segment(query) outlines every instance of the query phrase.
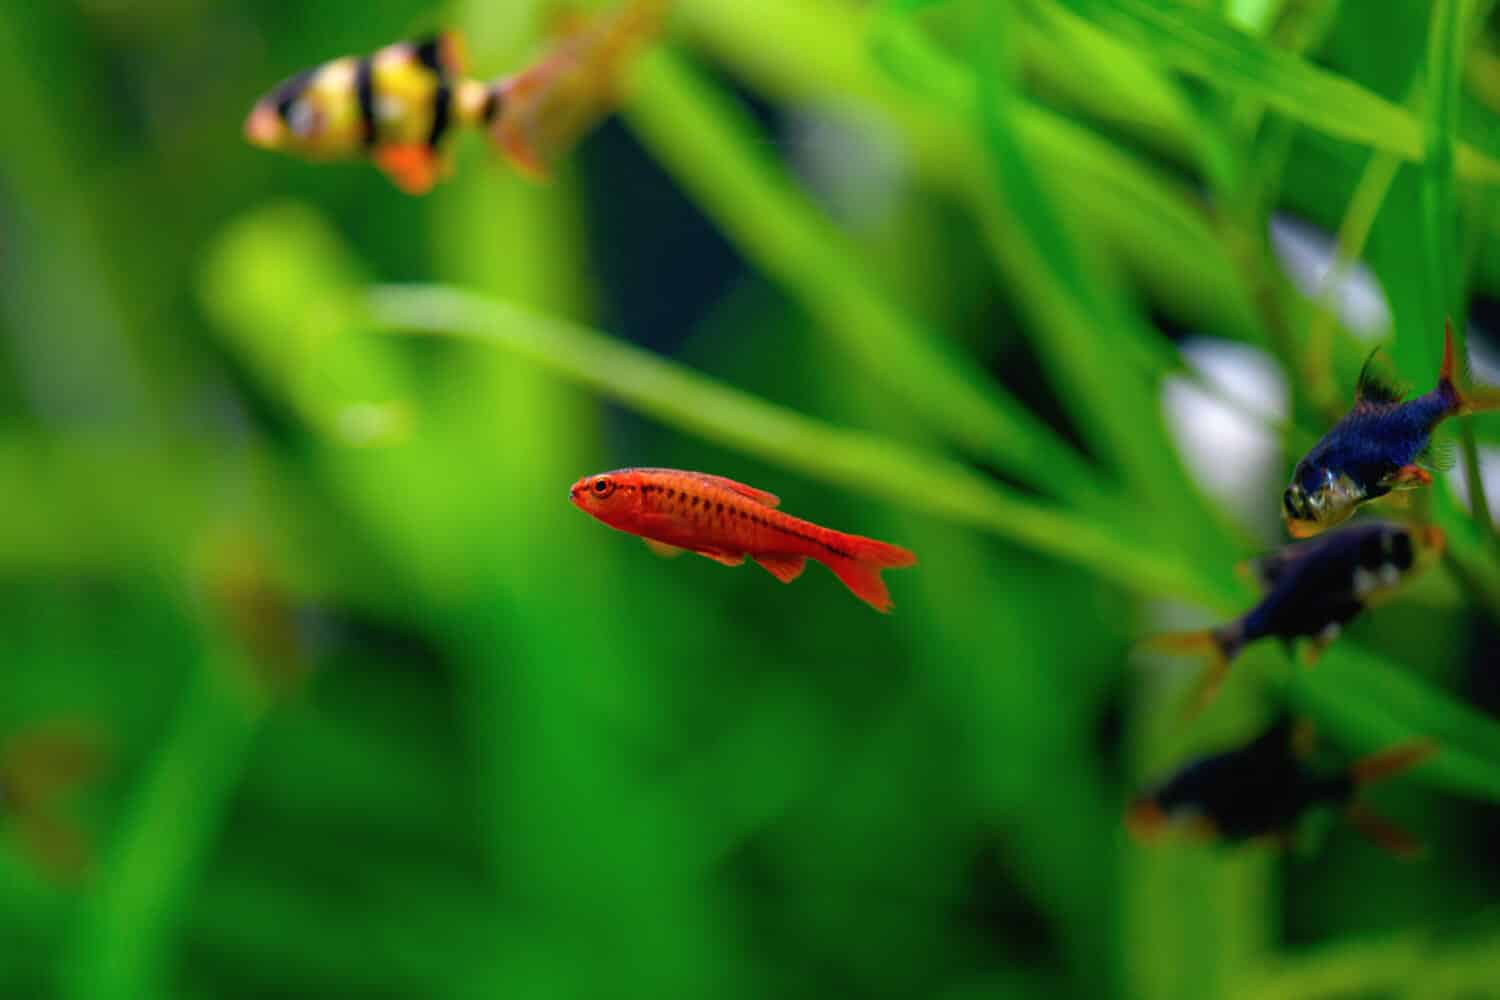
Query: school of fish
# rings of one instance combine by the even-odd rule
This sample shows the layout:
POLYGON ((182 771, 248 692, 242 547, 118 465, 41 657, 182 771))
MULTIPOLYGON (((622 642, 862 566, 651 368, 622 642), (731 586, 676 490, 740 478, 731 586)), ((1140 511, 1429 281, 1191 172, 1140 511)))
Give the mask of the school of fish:
MULTIPOLYGON (((540 178, 617 104, 623 69, 660 28, 670 0, 626 0, 615 9, 570 25, 542 55, 517 71, 485 82, 469 78, 463 40, 454 31, 388 45, 368 55, 339 57, 286 79, 253 105, 243 128, 254 146, 313 160, 369 160, 407 194, 426 194, 451 168, 455 133, 482 129, 496 149, 521 173, 540 178)), ((1367 502, 1429 485, 1449 460, 1432 435, 1448 418, 1500 407, 1500 391, 1462 388, 1450 328, 1435 388, 1411 400, 1379 377, 1370 361, 1360 373, 1353 407, 1297 464, 1279 505, 1289 534, 1298 540, 1246 564, 1264 596, 1243 614, 1214 628, 1149 638, 1144 647, 1207 660, 1190 697, 1190 711, 1201 711, 1220 689, 1236 657, 1247 646, 1267 637, 1301 648, 1309 665, 1359 614, 1388 600, 1443 553, 1445 538, 1437 527, 1376 519, 1338 527, 1367 502)), ((719 475, 643 466, 585 476, 569 487, 568 498, 578 509, 614 529, 640 537, 661 556, 688 551, 731 567, 752 560, 785 584, 798 579, 810 559, 821 563, 857 598, 883 614, 894 606, 882 571, 917 565, 917 556, 901 546, 831 529, 784 513, 775 494, 719 475)), ((1189 761, 1129 804, 1124 823, 1141 840, 1176 828, 1231 844, 1256 838, 1288 843, 1303 816, 1317 807, 1337 808, 1376 844, 1402 857, 1418 853, 1418 839, 1374 814, 1358 795, 1366 786, 1418 767, 1438 750, 1430 740, 1415 740, 1334 768, 1314 761, 1307 726, 1284 714, 1250 742, 1189 761)), ((73 878, 88 864, 85 838, 60 815, 58 800, 101 768, 98 742, 76 726, 56 725, 14 736, 0 754, 0 807, 41 869, 73 878)), ((251 549, 230 547, 216 553, 210 598, 256 659, 296 664, 295 622, 251 549)))

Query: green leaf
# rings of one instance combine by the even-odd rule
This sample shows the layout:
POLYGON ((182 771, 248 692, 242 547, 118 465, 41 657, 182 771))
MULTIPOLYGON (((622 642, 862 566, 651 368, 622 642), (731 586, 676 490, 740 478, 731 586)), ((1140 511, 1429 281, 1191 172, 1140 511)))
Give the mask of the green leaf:
MULTIPOLYGON (((1391 152, 1409 161, 1421 162, 1426 154, 1422 125, 1414 115, 1356 83, 1235 29, 1216 14, 1172 2, 1157 3, 1146 0, 1044 0, 1056 4, 1065 2, 1077 17, 1086 12, 1098 18, 1097 27, 1128 39, 1160 63, 1202 78, 1219 87, 1255 97, 1310 128, 1338 139, 1391 152)), ((1500 184, 1500 162, 1466 143, 1457 147, 1457 170, 1462 178, 1500 184)))

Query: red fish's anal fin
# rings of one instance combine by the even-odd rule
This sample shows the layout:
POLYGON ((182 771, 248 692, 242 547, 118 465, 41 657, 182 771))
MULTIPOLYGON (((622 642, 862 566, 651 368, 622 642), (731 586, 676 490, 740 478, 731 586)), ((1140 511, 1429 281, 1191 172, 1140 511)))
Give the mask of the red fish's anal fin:
POLYGON ((405 193, 416 196, 425 194, 434 186, 440 174, 440 163, 437 153, 425 144, 402 144, 383 147, 375 151, 373 158, 377 166, 405 193))
POLYGON ((1412 860, 1420 857, 1424 850, 1421 841, 1412 834, 1376 813, 1363 803, 1356 801, 1347 808, 1345 816, 1349 823, 1368 840, 1376 846, 1395 857, 1405 860, 1412 860))
POLYGON ((724 550, 704 547, 691 550, 698 554, 727 566, 738 566, 743 564, 745 560, 745 554, 741 552, 731 552, 724 550))
POLYGON ((790 583, 799 577, 805 569, 806 557, 799 555, 775 554, 761 554, 753 557, 755 561, 783 583, 790 583))

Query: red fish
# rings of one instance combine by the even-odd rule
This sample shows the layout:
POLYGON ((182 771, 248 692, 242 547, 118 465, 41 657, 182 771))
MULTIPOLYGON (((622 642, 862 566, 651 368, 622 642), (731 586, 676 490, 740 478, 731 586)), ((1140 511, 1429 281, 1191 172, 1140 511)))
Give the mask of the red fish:
POLYGON ((580 479, 570 489, 569 497, 576 506, 607 525, 643 537, 652 548, 691 551, 727 565, 738 566, 749 556, 783 582, 790 583, 801 574, 809 557, 826 565, 855 595, 882 613, 890 611, 893 602, 880 575, 882 569, 914 565, 918 559, 906 549, 868 538, 831 530, 773 509, 780 503, 775 495, 719 476, 671 469, 636 468, 613 471, 580 479))

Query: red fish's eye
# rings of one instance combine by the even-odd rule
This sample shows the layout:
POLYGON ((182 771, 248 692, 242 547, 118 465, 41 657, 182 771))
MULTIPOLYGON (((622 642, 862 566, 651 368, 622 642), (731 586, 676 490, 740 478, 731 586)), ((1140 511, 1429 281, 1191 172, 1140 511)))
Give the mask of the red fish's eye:
POLYGON ((606 477, 601 476, 596 479, 593 484, 593 492, 598 496, 602 498, 607 496, 614 490, 614 484, 606 477))

